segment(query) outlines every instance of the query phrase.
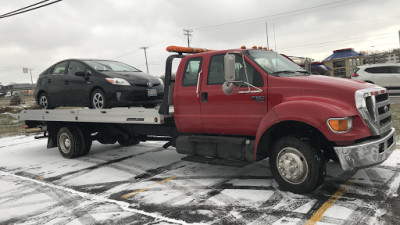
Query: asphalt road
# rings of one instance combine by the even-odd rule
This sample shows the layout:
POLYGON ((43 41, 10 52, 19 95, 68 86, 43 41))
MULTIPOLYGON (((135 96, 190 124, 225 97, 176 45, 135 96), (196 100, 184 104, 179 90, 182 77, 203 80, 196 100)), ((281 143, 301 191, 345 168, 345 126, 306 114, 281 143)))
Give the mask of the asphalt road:
POLYGON ((57 148, 47 149, 45 139, 36 140, 31 136, 0 138, 0 224, 238 224, 359 224, 398 224, 400 204, 399 190, 400 178, 400 150, 396 150, 387 161, 380 165, 357 171, 345 172, 340 169, 339 165, 331 161, 327 165, 327 176, 322 186, 311 194, 301 195, 280 191, 272 177, 267 160, 248 164, 235 164, 207 159, 203 161, 176 153, 174 148, 162 149, 162 142, 148 142, 130 147, 121 147, 117 145, 102 145, 95 142, 88 156, 69 160, 61 157, 57 148))

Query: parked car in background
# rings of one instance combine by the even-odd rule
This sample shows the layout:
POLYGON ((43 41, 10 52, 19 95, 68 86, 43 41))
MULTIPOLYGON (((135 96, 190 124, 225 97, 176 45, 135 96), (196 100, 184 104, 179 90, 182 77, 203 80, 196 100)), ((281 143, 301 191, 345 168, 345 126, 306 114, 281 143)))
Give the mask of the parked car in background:
POLYGON ((108 108, 122 106, 131 106, 136 105, 153 106, 162 101, 164 89, 163 81, 156 77, 145 73, 131 66, 121 62, 108 60, 78 59, 67 59, 59 62, 50 67, 40 74, 35 89, 35 96, 37 104, 42 108, 49 109, 61 106, 77 106, 95 108, 108 108))
POLYGON ((385 87, 390 89, 393 88, 400 88, 400 63, 391 64, 375 64, 359 66, 353 74, 352 73, 351 79, 363 81, 375 84, 379 86, 385 87))

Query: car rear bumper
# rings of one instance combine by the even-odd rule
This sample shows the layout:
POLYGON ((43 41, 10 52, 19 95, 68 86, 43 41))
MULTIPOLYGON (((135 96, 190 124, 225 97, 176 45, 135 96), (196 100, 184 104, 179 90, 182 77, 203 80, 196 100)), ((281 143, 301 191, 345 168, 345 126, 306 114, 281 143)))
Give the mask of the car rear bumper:
POLYGON ((371 166, 379 164, 386 160, 391 154, 396 147, 396 137, 395 130, 393 127, 388 134, 382 138, 371 140, 366 141, 355 145, 340 147, 333 147, 339 159, 341 166, 343 170, 348 170, 362 168, 371 166))

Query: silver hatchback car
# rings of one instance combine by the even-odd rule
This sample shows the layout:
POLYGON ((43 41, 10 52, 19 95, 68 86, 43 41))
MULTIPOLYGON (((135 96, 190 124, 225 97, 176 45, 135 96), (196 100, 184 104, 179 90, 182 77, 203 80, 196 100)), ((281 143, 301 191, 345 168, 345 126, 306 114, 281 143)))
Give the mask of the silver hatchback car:
POLYGON ((400 63, 388 63, 384 64, 375 64, 359 66, 351 76, 351 79, 363 81, 375 84, 379 86, 384 87, 389 89, 400 88, 400 63))

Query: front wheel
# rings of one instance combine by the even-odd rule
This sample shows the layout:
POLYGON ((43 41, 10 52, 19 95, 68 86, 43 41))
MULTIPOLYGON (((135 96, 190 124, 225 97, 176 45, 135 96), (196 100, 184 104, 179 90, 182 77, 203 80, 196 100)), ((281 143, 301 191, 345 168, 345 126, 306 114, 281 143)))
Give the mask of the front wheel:
POLYGON ((107 103, 105 93, 100 89, 95 89, 91 95, 90 102, 90 107, 96 109, 102 109, 107 108, 107 103))
POLYGON ((272 174, 282 190, 286 190, 295 193, 308 193, 319 187, 324 179, 326 170, 325 161, 321 151, 317 150, 311 145, 297 138, 291 137, 285 137, 280 139, 273 145, 271 154, 269 160, 272 174))

